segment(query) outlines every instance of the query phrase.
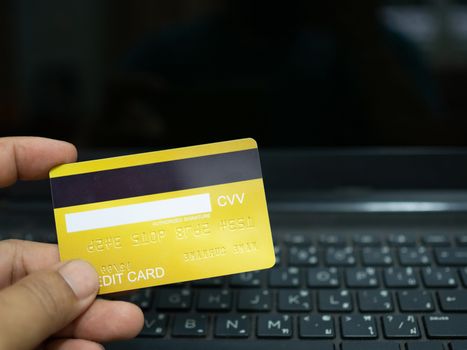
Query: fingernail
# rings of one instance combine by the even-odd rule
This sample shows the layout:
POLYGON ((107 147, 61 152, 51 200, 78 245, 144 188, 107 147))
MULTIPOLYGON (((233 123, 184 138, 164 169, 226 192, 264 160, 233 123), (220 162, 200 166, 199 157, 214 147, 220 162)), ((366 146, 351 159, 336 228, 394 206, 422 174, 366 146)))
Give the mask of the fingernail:
POLYGON ((80 260, 72 260, 61 267, 58 271, 62 276, 71 288, 78 299, 82 300, 97 292, 99 285, 98 280, 98 276, 94 268, 88 263, 84 261, 80 260))

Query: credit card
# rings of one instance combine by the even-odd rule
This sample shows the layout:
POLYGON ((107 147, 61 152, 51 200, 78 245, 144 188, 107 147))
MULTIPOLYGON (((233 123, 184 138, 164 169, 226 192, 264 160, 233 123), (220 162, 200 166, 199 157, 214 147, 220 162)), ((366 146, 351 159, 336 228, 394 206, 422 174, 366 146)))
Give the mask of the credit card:
POLYGON ((50 180, 58 242, 61 260, 84 259, 91 263, 99 274, 100 294, 188 281, 268 268, 274 265, 275 257, 257 145, 253 138, 229 141, 62 165, 50 170, 50 180))

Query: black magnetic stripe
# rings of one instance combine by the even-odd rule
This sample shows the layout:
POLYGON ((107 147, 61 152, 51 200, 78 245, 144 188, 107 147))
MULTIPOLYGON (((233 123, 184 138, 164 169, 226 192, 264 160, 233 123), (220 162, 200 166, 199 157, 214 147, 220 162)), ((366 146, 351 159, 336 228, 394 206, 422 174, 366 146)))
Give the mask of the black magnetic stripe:
POLYGON ((132 197, 201 187, 254 179, 262 177, 257 148, 239 151, 156 163, 88 173, 51 178, 51 185, 54 207, 57 208, 132 197))

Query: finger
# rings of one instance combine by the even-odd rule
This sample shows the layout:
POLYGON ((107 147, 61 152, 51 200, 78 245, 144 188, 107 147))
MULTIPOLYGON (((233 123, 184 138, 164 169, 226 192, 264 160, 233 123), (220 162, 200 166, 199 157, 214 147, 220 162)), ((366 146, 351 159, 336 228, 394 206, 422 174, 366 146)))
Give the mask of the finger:
POLYGON ((51 341, 47 343, 44 350, 103 350, 104 348, 103 346, 97 343, 91 341, 79 339, 57 339, 51 341))
POLYGON ((127 302, 119 301, 112 301, 100 299, 94 302, 88 310, 71 324, 56 335, 60 337, 70 337, 90 340, 100 342, 106 342, 116 340, 133 338, 140 332, 143 326, 144 318, 142 311, 135 305, 127 302))
POLYGON ((0 290, 14 283, 27 275, 36 271, 49 268, 59 262, 59 254, 57 246, 58 245, 17 240, 0 241, 0 290))
POLYGON ((97 273, 91 265, 81 260, 74 260, 61 265, 55 270, 45 270, 32 273, 11 286, 0 291, 0 349, 8 349, 27 350, 35 348, 46 339, 68 325, 88 308, 95 299, 99 286, 97 273), (27 336, 24 336, 25 325, 27 325, 27 336))
POLYGON ((61 164, 75 161, 77 157, 77 153, 76 149, 72 144, 62 141, 55 140, 37 137, 6 137, 0 139, 0 187, 4 187, 12 184, 18 179, 28 180, 44 178, 52 167, 61 164))

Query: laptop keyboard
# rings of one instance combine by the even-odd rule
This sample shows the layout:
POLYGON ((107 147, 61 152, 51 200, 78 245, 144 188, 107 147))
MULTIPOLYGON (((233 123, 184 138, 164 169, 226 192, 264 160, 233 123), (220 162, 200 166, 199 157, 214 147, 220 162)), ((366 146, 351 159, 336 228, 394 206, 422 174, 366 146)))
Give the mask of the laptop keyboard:
POLYGON ((467 347, 467 324, 467 235, 450 236, 438 234, 421 236, 398 234, 383 236, 362 234, 354 237, 331 235, 316 237, 309 235, 286 235, 275 240, 276 265, 271 269, 142 290, 133 292, 127 299, 141 307, 145 313, 145 325, 139 337, 159 339, 177 338, 250 340, 255 339, 274 339, 288 341, 312 342, 316 349, 393 349, 459 350, 467 347))

